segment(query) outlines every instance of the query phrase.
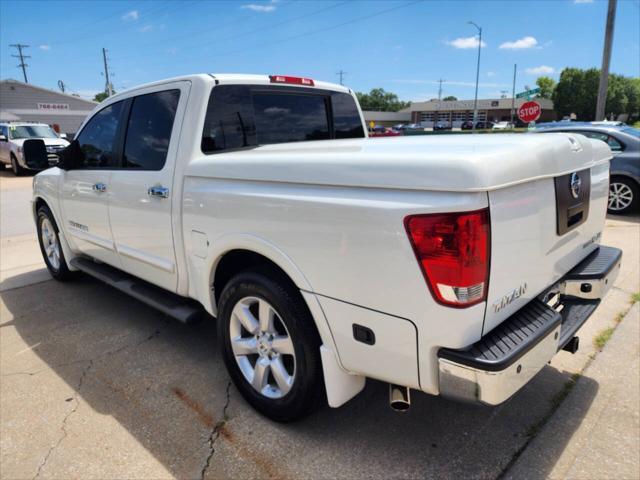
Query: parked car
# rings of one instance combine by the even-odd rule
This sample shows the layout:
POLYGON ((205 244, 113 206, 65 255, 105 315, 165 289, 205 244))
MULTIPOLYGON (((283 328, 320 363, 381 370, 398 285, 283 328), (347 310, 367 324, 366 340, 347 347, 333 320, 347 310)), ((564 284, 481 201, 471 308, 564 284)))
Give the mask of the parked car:
POLYGON ((452 129, 451 124, 450 124, 446 122, 436 122, 438 123, 434 124, 433 130, 436 131, 450 130, 452 129))
MULTIPOLYGON (((408 136, 386 142, 368 139, 355 94, 345 87, 294 76, 190 75, 149 84, 111 96, 92 111, 56 166, 34 176, 33 211, 44 262, 55 280, 69 280, 78 269, 186 323, 216 316, 218 349, 239 392, 258 410, 276 421, 296 421, 327 401, 332 408, 343 404, 363 390, 367 377, 390 383, 391 406, 404 410, 410 405, 410 389, 456 399, 495 405, 505 401, 529 382, 559 350, 577 350, 577 332, 596 308, 618 275, 622 251, 599 245, 605 218, 610 147, 581 136, 556 135, 408 136)), ((41 140, 29 140, 29 152, 39 159, 45 154, 41 140)))
POLYGON ((461 130, 472 130, 473 128, 473 122, 471 121, 464 121, 461 125, 461 130))
POLYGON ((502 121, 500 122, 494 123, 491 128, 493 130, 503 130, 512 129, 515 127, 510 122, 506 121, 502 121))
POLYGON ((609 122, 572 122, 560 124, 549 123, 536 128, 536 132, 564 132, 579 133, 591 138, 603 141, 609 146, 613 154, 613 160, 611 161, 608 209, 609 213, 618 214, 625 214, 633 211, 637 211, 640 207, 640 130, 624 125, 613 125, 609 122))
POLYGON ((493 125, 493 122, 487 121, 477 121, 476 124, 476 129, 491 129, 493 125))
POLYGON ((58 160, 58 154, 70 143, 57 133, 50 126, 46 124, 27 122, 8 122, 6 123, 0 123, 0 167, 4 169, 5 165, 10 166, 13 172, 17 176, 22 175, 31 170, 25 163, 23 155, 23 144, 26 139, 42 139, 45 143, 50 165, 54 165, 58 160))
POLYGON ((418 124, 412 123, 414 124, 409 124, 405 126, 403 130, 409 130, 424 131, 424 126, 420 125, 422 124, 418 124))
POLYGON ((400 123, 402 124, 397 124, 392 127, 394 129, 392 130, 401 131, 408 125, 400 123))

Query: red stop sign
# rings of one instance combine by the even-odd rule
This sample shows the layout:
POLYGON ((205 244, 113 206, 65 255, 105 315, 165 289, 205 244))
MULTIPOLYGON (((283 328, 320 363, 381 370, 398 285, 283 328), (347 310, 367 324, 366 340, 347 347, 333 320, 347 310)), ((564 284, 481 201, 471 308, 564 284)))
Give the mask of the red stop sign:
POLYGON ((534 101, 528 101, 521 105, 518 109, 518 116, 524 123, 528 123, 536 121, 540 117, 541 113, 541 108, 540 104, 534 101))

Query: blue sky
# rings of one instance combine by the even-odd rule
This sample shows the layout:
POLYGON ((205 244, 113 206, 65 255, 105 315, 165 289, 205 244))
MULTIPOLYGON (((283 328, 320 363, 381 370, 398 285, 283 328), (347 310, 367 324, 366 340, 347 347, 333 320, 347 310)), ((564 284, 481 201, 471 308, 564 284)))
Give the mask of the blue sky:
MULTIPOLYGON (((27 44, 29 82, 54 89, 62 79, 70 90, 86 97, 104 89, 101 47, 107 48, 116 91, 163 78, 198 72, 289 74, 336 82, 339 69, 346 71, 344 84, 362 92, 379 86, 396 93, 404 100, 420 101, 437 96, 439 78, 444 79, 443 94, 472 99, 475 76, 477 45, 475 28, 467 23, 470 19, 484 28, 479 97, 492 98, 511 88, 514 62, 518 64, 517 90, 534 83, 537 76, 544 74, 557 78, 563 67, 600 67, 607 3, 599 0, 480 1, 344 0, 257 0, 235 1, 194 0, 174 1, 20 1, 0 0, 0 78, 23 79, 10 44, 27 44)), ((640 0, 618 0, 611 72, 640 77, 640 0)))

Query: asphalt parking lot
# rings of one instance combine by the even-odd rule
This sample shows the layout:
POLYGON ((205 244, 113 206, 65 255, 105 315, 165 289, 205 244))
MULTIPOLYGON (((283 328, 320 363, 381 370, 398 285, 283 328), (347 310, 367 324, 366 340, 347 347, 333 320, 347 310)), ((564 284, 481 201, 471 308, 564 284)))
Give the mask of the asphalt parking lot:
MULTIPOLYGON (((614 288, 581 332, 581 349, 575 356, 562 351, 523 391, 498 408, 465 405, 414 392, 410 411, 402 415, 389 410, 387 385, 369 380, 364 392, 339 410, 326 407, 307 420, 291 425, 276 424, 258 415, 243 400, 230 383, 217 348, 214 321, 187 327, 87 276, 66 284, 51 281, 40 259, 28 203, 32 178, 15 178, 8 172, 0 172, 0 230, 2 238, 0 257, 0 477, 11 478, 341 478, 523 478, 529 472, 531 478, 581 476, 567 458, 604 393, 610 391, 607 378, 594 367, 606 350, 600 354, 593 341, 604 329, 615 328, 631 306, 631 295, 640 291, 640 216, 608 218, 602 242, 625 250, 623 266, 614 288), (563 401, 573 402, 569 414, 561 414, 563 401)), ((628 439, 628 454, 606 465, 611 478, 638 478, 638 417, 637 404, 626 423, 614 428, 628 439)), ((637 353, 637 329, 616 337, 612 339, 637 353)), ((632 364, 630 374, 609 368, 609 376, 630 375, 625 386, 637 392, 637 363, 632 364)), ((618 327, 632 328, 639 320, 637 304, 618 327)), ((587 462, 583 472, 594 472, 587 462)), ((597 366, 606 372, 608 363, 597 366)))

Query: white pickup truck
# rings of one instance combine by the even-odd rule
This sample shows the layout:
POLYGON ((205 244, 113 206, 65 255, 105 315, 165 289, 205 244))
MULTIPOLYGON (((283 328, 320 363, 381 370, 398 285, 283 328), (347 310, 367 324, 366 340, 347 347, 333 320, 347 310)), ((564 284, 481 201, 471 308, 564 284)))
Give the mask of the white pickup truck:
POLYGON ((366 377, 390 383, 392 407, 408 408, 410 389, 494 406, 508 399, 540 371, 559 350, 577 350, 576 333, 598 305, 619 272, 621 251, 599 245, 607 208, 610 150, 605 143, 570 134, 441 135, 369 139, 354 92, 342 86, 288 76, 194 75, 145 85, 108 98, 89 116, 57 166, 34 177, 33 209, 43 256, 54 279, 67 280, 79 269, 182 321, 216 317, 220 351, 237 389, 260 412, 280 422, 299 419, 324 403, 337 408, 362 390, 366 377))

